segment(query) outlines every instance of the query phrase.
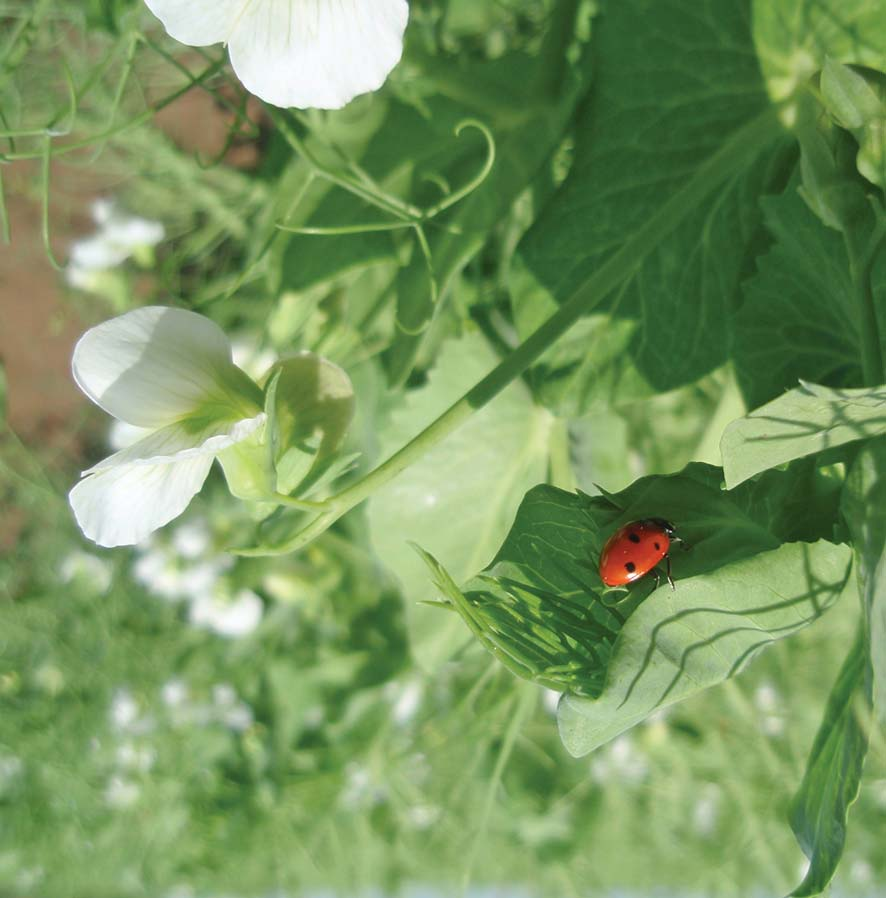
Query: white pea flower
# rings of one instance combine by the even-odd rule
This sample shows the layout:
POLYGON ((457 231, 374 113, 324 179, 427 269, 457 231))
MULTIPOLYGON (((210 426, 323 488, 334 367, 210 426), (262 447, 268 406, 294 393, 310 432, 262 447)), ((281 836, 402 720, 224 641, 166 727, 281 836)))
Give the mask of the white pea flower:
POLYGON ((80 528, 87 537, 103 547, 133 545, 181 514, 203 485, 215 457, 259 431, 265 422, 260 388, 231 362, 231 344, 218 326, 197 313, 163 307, 144 307, 119 316, 87 331, 75 346, 72 365, 74 379, 85 394, 108 413, 130 424, 147 429, 147 435, 84 472, 84 478, 71 491, 69 499, 80 528))
POLYGON ((153 247, 164 239, 165 231, 161 223, 134 216, 118 208, 112 200, 101 199, 94 201, 91 212, 98 229, 95 233, 71 244, 68 265, 65 270, 65 278, 71 286, 85 290, 94 290, 102 273, 119 265, 129 258, 153 247))
POLYGON ((218 635, 232 639, 246 636, 258 626, 263 615, 264 606, 260 596, 248 589, 240 589, 232 596, 225 595, 223 591, 197 596, 190 605, 190 621, 195 626, 210 630, 218 635))
POLYGON ((191 46, 204 46, 222 42, 227 43, 233 69, 246 88, 260 98, 278 107, 339 109, 356 96, 379 88, 401 57, 408 14, 407 0, 144 0, 174 39, 191 46))

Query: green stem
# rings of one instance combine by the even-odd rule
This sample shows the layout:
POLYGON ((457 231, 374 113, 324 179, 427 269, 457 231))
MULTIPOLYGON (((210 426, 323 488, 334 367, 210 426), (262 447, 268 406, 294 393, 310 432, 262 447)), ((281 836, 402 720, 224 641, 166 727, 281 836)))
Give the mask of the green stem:
POLYGON ((866 246, 861 246, 857 234, 851 231, 845 232, 845 239, 850 262, 850 270, 856 297, 859 321, 863 375, 866 386, 877 386, 883 384, 886 380, 872 285, 872 269, 884 237, 882 227, 878 222, 876 234, 866 246))
POLYGON ((510 713, 510 719, 498 751, 498 756, 489 781, 478 821, 471 838, 471 844, 468 851, 466 864, 462 872, 462 895, 467 894, 476 860, 486 835, 496 795, 500 787, 503 776, 518 736, 529 718, 538 699, 538 691, 534 685, 518 682, 510 713))
POLYGON ((272 549, 245 550, 243 554, 276 554, 299 549, 327 530, 336 520, 390 481, 452 432, 520 375, 578 320, 592 311, 614 290, 634 276, 647 256, 670 234, 724 181, 748 158, 758 155, 765 146, 779 137, 781 130, 775 109, 770 109, 735 133, 721 149, 702 164, 687 184, 640 227, 627 242, 577 288, 552 316, 485 377, 410 442, 368 474, 326 501, 326 510, 283 545, 272 549))
MULTIPOLYGON (((107 129, 83 139, 52 148, 51 153, 53 158, 87 148, 148 122, 160 111, 174 102, 193 88, 201 84, 223 68, 225 60, 221 59, 194 77, 184 86, 169 94, 146 110, 128 121, 107 129)), ((44 150, 0 154, 0 161, 10 162, 43 158, 44 150)), ((46 136, 45 129, 40 132, 46 136)))

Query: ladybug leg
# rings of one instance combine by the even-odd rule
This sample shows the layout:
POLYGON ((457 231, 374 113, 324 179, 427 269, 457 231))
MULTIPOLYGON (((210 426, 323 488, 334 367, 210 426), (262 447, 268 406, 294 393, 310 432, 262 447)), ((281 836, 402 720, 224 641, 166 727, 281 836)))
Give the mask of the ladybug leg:
POLYGON ((660 585, 661 581, 661 572, 656 568, 652 568, 651 572, 655 577, 656 587, 654 588, 658 589, 660 585))
POLYGON ((675 591, 675 584, 672 576, 671 567, 671 561, 670 556, 666 556, 667 579, 673 591, 675 591))

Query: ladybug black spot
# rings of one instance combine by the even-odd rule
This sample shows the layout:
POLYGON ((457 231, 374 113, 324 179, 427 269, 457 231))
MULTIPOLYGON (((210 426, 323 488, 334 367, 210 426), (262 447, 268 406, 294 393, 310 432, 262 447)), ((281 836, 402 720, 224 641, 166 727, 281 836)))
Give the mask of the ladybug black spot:
POLYGON ((627 562, 625 565, 626 570, 630 573, 634 572, 636 568, 635 564, 632 562, 627 562))
POLYGON ((640 543, 641 539, 637 533, 631 532, 628 537, 631 542, 636 543, 640 543))
POLYGON ((657 542, 655 542, 654 545, 655 550, 658 551, 660 550, 660 544, 657 542))

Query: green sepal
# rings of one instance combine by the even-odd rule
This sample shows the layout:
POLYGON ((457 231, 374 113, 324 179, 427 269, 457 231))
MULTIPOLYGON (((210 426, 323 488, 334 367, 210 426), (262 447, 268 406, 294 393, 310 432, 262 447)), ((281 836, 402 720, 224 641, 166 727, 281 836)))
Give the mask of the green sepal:
POLYGON ((272 370, 266 393, 266 406, 271 434, 271 462, 276 474, 276 490, 287 495, 296 491, 302 495, 333 467, 341 471, 335 463, 335 454, 343 440, 354 413, 354 390, 350 379, 344 370, 320 356, 306 352, 277 363, 272 370))

